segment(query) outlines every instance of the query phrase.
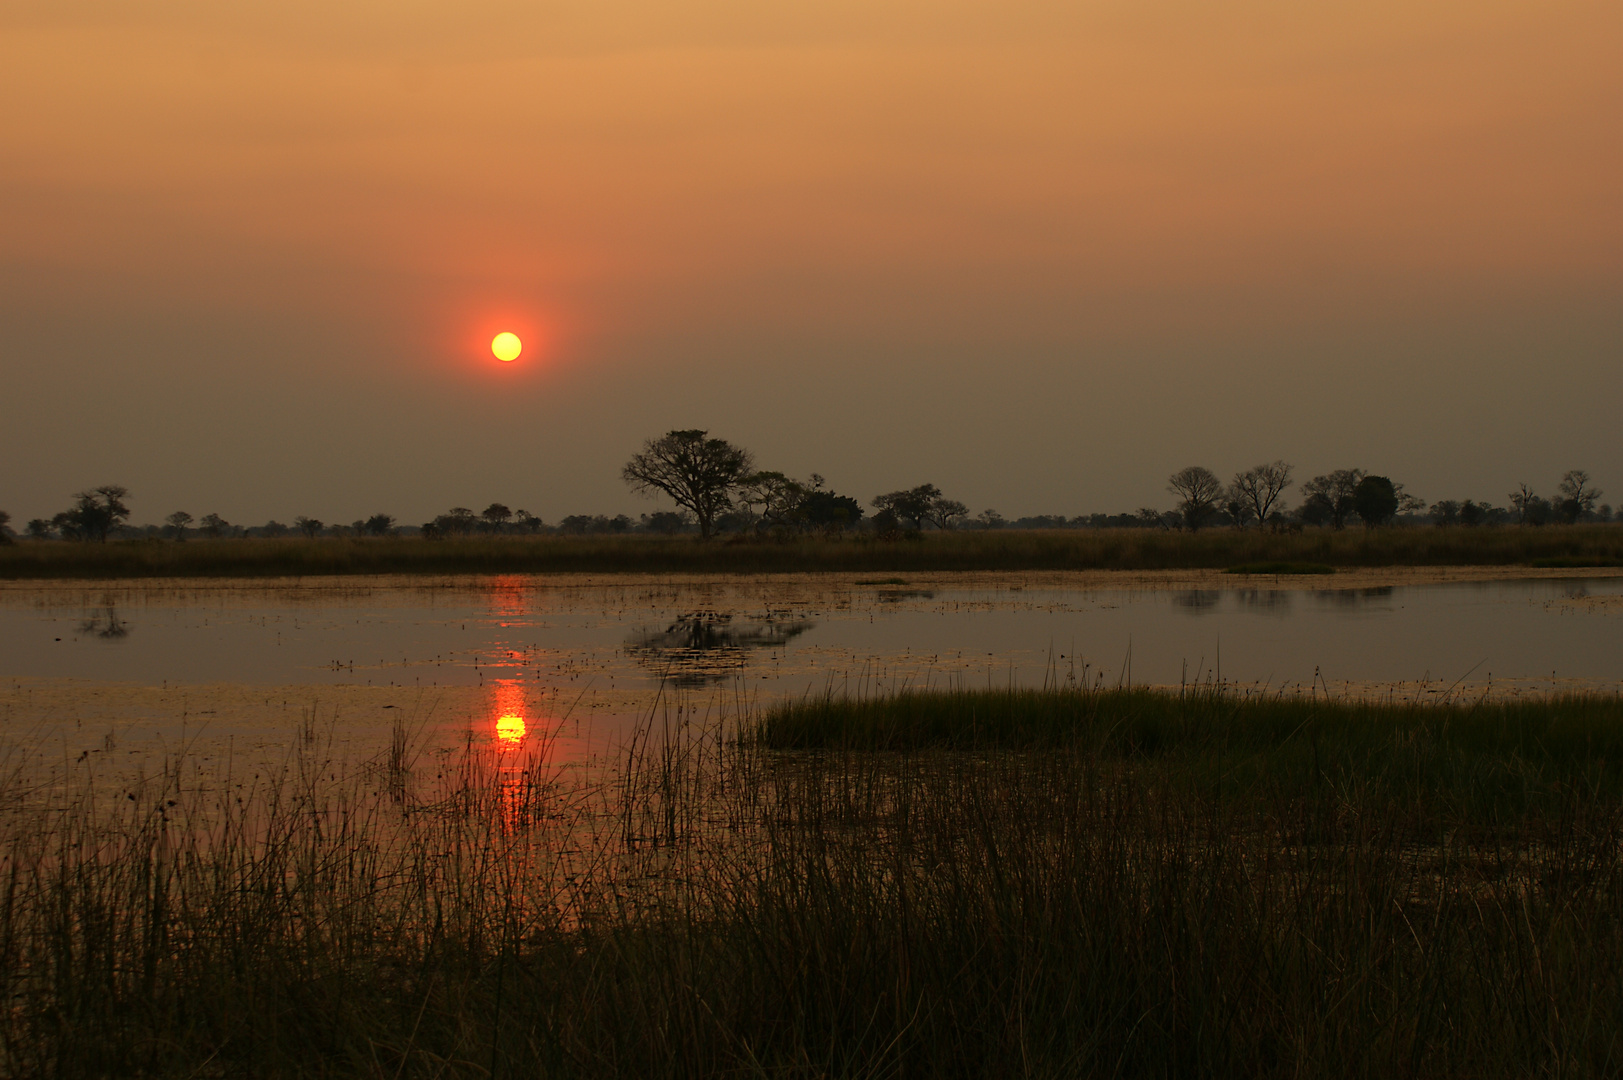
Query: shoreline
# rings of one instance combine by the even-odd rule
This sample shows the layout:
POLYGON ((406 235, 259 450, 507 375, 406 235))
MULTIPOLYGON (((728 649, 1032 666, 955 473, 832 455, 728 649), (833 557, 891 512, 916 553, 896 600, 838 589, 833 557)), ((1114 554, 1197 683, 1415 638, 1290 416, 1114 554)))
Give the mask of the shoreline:
POLYGON ((37 578, 0 580, 0 601, 52 592, 91 592, 310 593, 505 589, 531 591, 733 586, 744 588, 779 586, 789 589, 860 589, 913 588, 1087 591, 1171 591, 1193 589, 1257 589, 1315 592, 1432 585, 1537 581, 1615 580, 1623 577, 1623 567, 1551 568, 1497 565, 1342 567, 1329 574, 1236 574, 1221 569, 948 571, 886 572, 815 571, 748 573, 482 573, 428 574, 400 573, 230 577, 220 576, 90 578, 37 578))

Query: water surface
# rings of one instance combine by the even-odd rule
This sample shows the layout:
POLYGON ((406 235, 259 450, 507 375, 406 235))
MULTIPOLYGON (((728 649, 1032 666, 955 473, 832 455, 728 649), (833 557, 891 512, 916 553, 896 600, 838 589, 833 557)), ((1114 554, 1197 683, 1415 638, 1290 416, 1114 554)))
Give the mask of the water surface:
POLYGON ((1537 580, 1354 589, 1327 587, 1102 588, 766 582, 748 579, 682 584, 557 584, 549 579, 514 576, 429 585, 355 580, 337 586, 155 585, 13 587, 0 594, 0 677, 12 680, 3 718, 12 730, 25 723, 85 731, 130 715, 177 737, 176 713, 224 730, 227 718, 271 746, 323 699, 375 739, 392 708, 431 718, 436 731, 515 744, 544 734, 585 746, 595 732, 602 746, 657 699, 745 703, 829 690, 866 693, 909 685, 1176 684, 1218 679, 1272 692, 1392 692, 1411 695, 1623 688, 1623 578, 1537 580))

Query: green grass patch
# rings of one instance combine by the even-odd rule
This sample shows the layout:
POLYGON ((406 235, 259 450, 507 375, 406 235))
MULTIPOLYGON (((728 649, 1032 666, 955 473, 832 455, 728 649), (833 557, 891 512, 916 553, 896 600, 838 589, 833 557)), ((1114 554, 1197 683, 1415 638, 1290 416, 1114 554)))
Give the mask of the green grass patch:
POLYGON ((1249 575, 1326 575, 1335 573, 1335 569, 1327 564, 1312 563, 1280 562, 1276 561, 1249 563, 1227 568, 1224 572, 1228 574, 1249 575))
POLYGON ((1407 704, 1231 695, 1203 688, 1182 694, 1143 690, 981 690, 900 693, 859 700, 828 697, 790 702, 764 711, 747 734, 760 745, 774 749, 917 753, 923 751, 1063 751, 1153 767, 1160 774, 1205 784, 1217 777, 1237 786, 1312 788, 1328 775, 1412 804, 1439 804, 1495 815, 1522 812, 1531 801, 1557 799, 1572 787, 1623 798, 1623 698, 1575 695, 1546 701, 1407 704))

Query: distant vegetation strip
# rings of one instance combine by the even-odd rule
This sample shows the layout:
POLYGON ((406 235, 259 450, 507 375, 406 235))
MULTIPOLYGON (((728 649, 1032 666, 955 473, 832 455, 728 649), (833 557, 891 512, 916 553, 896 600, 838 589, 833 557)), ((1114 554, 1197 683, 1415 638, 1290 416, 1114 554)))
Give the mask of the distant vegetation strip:
POLYGON ((978 571, 1234 569, 1238 572, 1281 574, 1311 572, 1303 568, 1469 565, 1537 565, 1574 568, 1623 565, 1623 529, 1609 523, 1484 529, 1395 528, 1377 529, 1310 529, 1295 533, 1229 529, 1176 532, 1155 529, 938 531, 894 541, 865 536, 700 541, 692 536, 504 536, 443 539, 341 537, 197 540, 181 543, 147 539, 94 544, 26 541, 0 547, 0 579, 490 573, 685 573, 730 574, 806 572, 884 573, 978 571))

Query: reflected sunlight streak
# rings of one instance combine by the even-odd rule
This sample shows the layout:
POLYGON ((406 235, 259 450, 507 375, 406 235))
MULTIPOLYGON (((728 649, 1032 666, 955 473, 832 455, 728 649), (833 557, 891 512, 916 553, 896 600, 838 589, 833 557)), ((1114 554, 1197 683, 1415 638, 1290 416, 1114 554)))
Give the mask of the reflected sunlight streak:
POLYGON ((494 737, 498 746, 505 750, 517 749, 522 743, 527 733, 526 703, 522 684, 513 680, 499 680, 493 684, 494 699, 492 708, 494 737))
POLYGON ((497 718, 495 728, 496 736, 499 741, 505 744, 516 745, 524 739, 526 732, 526 721, 521 715, 502 715, 497 718))

